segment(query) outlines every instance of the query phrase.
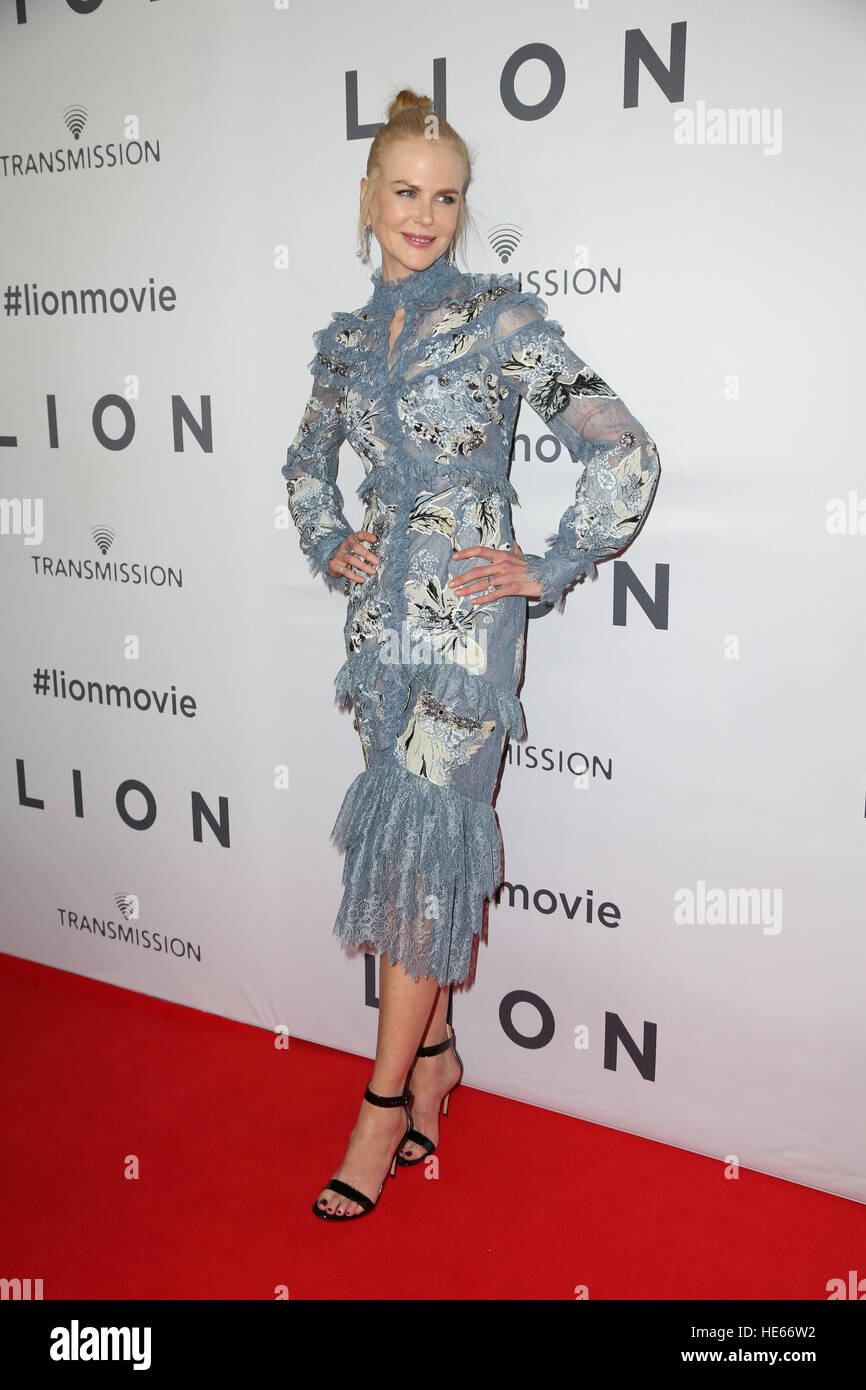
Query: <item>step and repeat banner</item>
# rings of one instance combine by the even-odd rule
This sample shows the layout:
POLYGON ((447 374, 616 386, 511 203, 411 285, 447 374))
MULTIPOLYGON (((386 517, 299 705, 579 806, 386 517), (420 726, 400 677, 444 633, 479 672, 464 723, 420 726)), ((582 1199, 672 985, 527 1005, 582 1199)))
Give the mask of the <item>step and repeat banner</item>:
MULTIPOLYGON (((505 882, 490 906, 473 978, 452 1001, 468 1084, 708 1155, 728 1182, 746 1167, 864 1201, 864 922, 863 558, 866 532, 861 276, 863 208, 860 92, 866 12, 852 3, 632 4, 446 0, 405 20, 404 5, 296 0, 4 0, 0 9, 3 371, 0 386, 3 762, 0 950, 261 1027, 266 1048, 283 1032, 372 1058, 377 1030, 377 961, 344 954, 332 936, 343 863, 328 834, 363 757, 350 712, 335 707, 333 679, 343 660, 344 597, 310 574, 288 514, 281 469, 309 393, 313 332, 371 295, 370 271, 354 256, 359 190, 371 138, 400 85, 433 95, 474 157, 468 269, 512 273, 545 298, 571 345, 623 398, 656 442, 663 468, 656 503, 635 545, 568 596, 564 614, 531 605, 523 699, 528 734, 508 747, 495 805, 503 838, 505 882)), ((524 404, 514 447, 515 531, 523 550, 539 550, 573 495, 579 467, 524 404)), ((351 524, 362 526, 361 461, 344 445, 338 478, 351 524)))

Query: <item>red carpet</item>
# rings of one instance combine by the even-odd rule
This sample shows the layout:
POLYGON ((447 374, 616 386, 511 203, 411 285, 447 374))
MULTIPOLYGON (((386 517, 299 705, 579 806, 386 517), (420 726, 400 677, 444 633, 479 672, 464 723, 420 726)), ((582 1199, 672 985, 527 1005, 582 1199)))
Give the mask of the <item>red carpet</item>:
POLYGON ((292 1300, 573 1300, 575 1286, 588 1285, 590 1299, 826 1299, 826 1281, 854 1269, 866 1276, 866 1206, 745 1170, 737 1181, 724 1181, 720 1162, 461 1086, 443 1123, 440 1179, 426 1180, 423 1165, 387 1178, 377 1211, 351 1226, 318 1222, 309 1208, 342 1157, 370 1070, 370 1061, 292 1039, 289 1051, 276 1051, 268 1032, 11 957, 0 956, 3 1080, 2 1186, 5 1197, 0 1277, 42 1278, 44 1299, 274 1299, 283 1284, 292 1300), (138 1180, 123 1176, 129 1154, 139 1160, 138 1180))

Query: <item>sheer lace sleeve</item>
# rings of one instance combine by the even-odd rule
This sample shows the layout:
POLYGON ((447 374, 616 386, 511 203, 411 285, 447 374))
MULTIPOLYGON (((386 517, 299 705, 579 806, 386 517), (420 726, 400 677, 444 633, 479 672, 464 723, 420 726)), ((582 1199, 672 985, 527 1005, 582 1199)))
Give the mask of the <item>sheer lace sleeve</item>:
POLYGON ((343 512, 343 497, 336 483, 339 449, 345 437, 343 387, 314 357, 313 362, 313 387, 297 433, 287 452, 287 460, 281 471, 286 480, 290 514, 300 534, 300 545, 314 574, 321 573, 328 587, 345 592, 346 578, 331 575, 326 567, 333 554, 352 529, 343 512))
POLYGON ((616 556, 636 535, 651 506, 661 471, 655 443, 614 391, 565 344, 562 326, 547 318, 547 306, 538 295, 519 293, 505 298, 495 321, 494 340, 502 381, 520 393, 583 469, 576 484, 575 501, 561 517, 557 533, 547 537, 545 555, 524 555, 530 567, 527 577, 542 584, 541 601, 564 607, 565 589, 587 574, 597 579, 596 562, 616 556))

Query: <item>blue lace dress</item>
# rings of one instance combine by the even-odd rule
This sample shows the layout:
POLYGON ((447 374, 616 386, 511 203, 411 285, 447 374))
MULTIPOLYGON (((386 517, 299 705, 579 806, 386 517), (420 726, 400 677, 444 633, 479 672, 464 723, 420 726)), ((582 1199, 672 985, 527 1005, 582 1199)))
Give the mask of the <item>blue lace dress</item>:
POLYGON ((433 976, 442 984, 464 981, 470 972, 474 942, 482 929, 483 904, 502 882, 502 845, 492 798, 508 736, 524 737, 524 717, 516 692, 522 674, 527 598, 510 595, 480 606, 446 588, 449 577, 486 564, 484 557, 451 558, 464 547, 514 548, 510 506, 518 497, 507 475, 520 398, 524 398, 582 468, 574 496, 543 556, 528 554, 529 578, 542 582, 541 601, 563 607, 565 591, 631 542, 651 506, 660 471, 655 443, 608 385, 566 345, 561 325, 547 318, 547 306, 509 275, 463 273, 442 257, 428 268, 389 283, 375 270, 372 297, 356 311, 335 313, 329 326, 314 334, 313 390, 284 466, 289 509, 313 573, 349 597, 344 633, 347 658, 335 678, 337 706, 352 705, 366 765, 348 788, 330 837, 345 852, 342 899, 332 932, 343 945, 386 954, 414 977, 433 976), (381 565, 361 583, 329 575, 327 563, 351 530, 337 483, 338 450, 345 439, 361 458, 366 473, 357 491, 367 510, 360 528, 376 534, 381 565), (389 355, 389 326, 401 305, 406 319, 389 355))

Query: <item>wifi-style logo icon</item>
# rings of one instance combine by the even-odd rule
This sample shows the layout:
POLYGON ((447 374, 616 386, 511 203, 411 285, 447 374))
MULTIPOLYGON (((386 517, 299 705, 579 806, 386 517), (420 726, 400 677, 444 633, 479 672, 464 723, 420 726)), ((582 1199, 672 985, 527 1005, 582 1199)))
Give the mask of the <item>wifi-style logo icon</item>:
POLYGON ((87 121, 87 111, 83 106, 72 105, 65 108, 63 112, 63 116, 66 126, 77 141, 78 141, 87 121))
POLYGON ((92 536, 98 548, 103 555, 107 554, 115 538, 115 533, 113 529, 107 526, 94 526, 91 531, 92 536))
POLYGON ((114 895, 115 902, 120 912, 126 920, 137 920, 139 917, 139 900, 137 895, 119 893, 114 895))
POLYGON ((523 233, 521 229, 513 224, 499 224, 490 231, 488 239, 492 248, 503 264, 507 264, 522 240, 523 233))

